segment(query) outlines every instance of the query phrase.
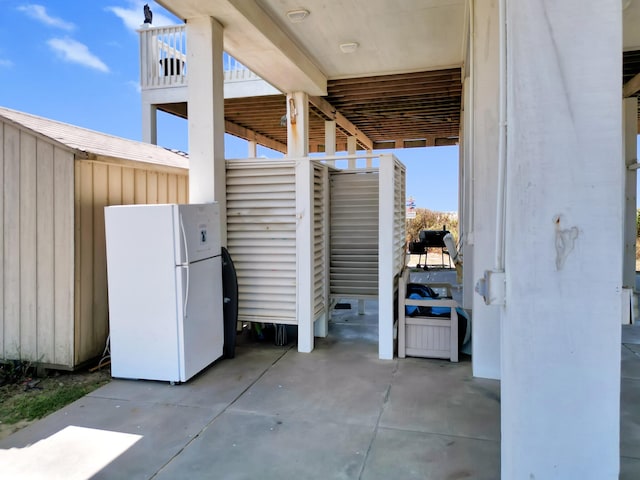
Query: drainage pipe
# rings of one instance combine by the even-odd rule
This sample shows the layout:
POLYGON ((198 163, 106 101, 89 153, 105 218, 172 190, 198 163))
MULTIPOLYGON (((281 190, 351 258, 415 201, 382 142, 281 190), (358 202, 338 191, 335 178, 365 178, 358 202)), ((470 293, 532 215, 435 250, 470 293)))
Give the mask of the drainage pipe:
POLYGON ((507 94, 506 90, 507 80, 507 57, 506 44, 507 36, 506 13, 506 0, 499 0, 499 42, 500 46, 499 51, 499 132, 498 155, 498 169, 496 211, 496 239, 495 248, 494 271, 500 272, 504 272, 505 214, 506 167, 507 147, 507 124, 506 120, 507 112, 507 94))
POLYGON ((465 237, 466 243, 473 243, 474 239, 468 235, 474 231, 474 162, 475 132, 475 108, 474 104, 475 94, 475 55, 474 51, 475 47, 475 0, 469 0, 470 29, 469 50, 469 82, 466 87, 469 88, 468 105, 465 106, 465 115, 469 115, 469 132, 465 132, 465 136, 468 135, 465 155, 468 160, 465 164, 468 169, 465 173, 466 181, 468 185, 467 197, 463 207, 469 208, 466 214, 466 231, 462 231, 465 237))

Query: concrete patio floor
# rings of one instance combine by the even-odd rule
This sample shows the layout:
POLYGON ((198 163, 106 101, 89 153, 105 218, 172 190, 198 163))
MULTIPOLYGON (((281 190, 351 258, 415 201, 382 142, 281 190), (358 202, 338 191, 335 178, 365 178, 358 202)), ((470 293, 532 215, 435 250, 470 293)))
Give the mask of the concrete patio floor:
MULTIPOLYGON (((385 361, 377 359, 377 318, 375 302, 367 302, 366 315, 358 315, 356 302, 350 310, 336 311, 328 339, 319 339, 312 354, 298 354, 293 341, 285 347, 276 347, 270 342, 258 343, 245 337, 239 341, 235 359, 219 361, 185 384, 172 386, 161 382, 116 380, 0 442, 0 477, 10 479, 248 479, 500 479, 500 382, 472 377, 469 356, 456 365, 447 361, 410 358, 385 361)), ((640 479, 640 325, 623 328, 622 362, 621 479, 640 479)))

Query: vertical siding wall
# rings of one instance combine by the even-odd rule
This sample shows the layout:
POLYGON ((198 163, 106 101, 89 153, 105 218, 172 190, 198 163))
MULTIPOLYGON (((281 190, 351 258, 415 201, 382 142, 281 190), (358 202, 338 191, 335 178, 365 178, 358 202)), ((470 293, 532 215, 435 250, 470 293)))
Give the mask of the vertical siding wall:
POLYGON ((104 216, 104 207, 109 205, 132 204, 188 203, 188 170, 170 169, 146 164, 115 162, 104 157, 94 161, 80 160, 75 163, 75 332, 74 364, 78 364, 99 355, 104 348, 108 332, 108 310, 104 216))
POLYGON ((51 364, 71 365, 73 360, 73 224, 74 213, 73 184, 73 154, 39 137, 19 129, 8 123, 0 122, 0 180, 3 190, 0 200, 0 245, 0 359, 20 359, 51 364))
POLYGON ((188 196, 187 170, 119 161, 117 165, 107 159, 76 161, 73 152, 47 139, 0 121, 0 180, 3 190, 0 200, 0 351, 0 360, 24 360, 62 368, 71 368, 102 353, 108 333, 106 269, 104 234, 104 206, 113 204, 187 202, 188 196))

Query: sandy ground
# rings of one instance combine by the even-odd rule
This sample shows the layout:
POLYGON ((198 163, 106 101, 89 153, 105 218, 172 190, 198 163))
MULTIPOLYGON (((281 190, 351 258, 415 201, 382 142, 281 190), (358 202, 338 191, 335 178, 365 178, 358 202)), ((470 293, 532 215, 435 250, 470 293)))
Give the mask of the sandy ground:
POLYGON ((426 261, 427 267, 432 267, 436 268, 444 266, 447 268, 454 268, 453 262, 449 263, 449 257, 445 254, 443 255, 439 252, 429 252, 427 256, 423 255, 422 256, 416 255, 408 255, 407 266, 415 267, 419 262, 420 266, 424 266, 426 261))

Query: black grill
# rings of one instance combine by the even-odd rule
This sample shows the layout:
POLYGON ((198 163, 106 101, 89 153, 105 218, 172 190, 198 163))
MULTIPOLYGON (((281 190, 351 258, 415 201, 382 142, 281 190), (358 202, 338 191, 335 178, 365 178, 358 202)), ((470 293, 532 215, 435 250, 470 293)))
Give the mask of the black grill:
POLYGON ((421 244, 426 248, 437 247, 446 248, 443 239, 446 234, 451 233, 447 230, 422 230, 419 234, 419 239, 421 244))
POLYGON ((419 234, 419 241, 409 243, 409 253, 421 255, 418 260, 417 268, 420 268, 421 264, 420 262, 422 255, 425 255, 425 263, 423 266, 425 270, 427 269, 426 260, 427 248, 441 248, 442 256, 442 267, 445 267, 444 260, 444 255, 449 253, 444 250, 446 247, 443 238, 450 232, 444 228, 443 230, 422 230, 419 234))

